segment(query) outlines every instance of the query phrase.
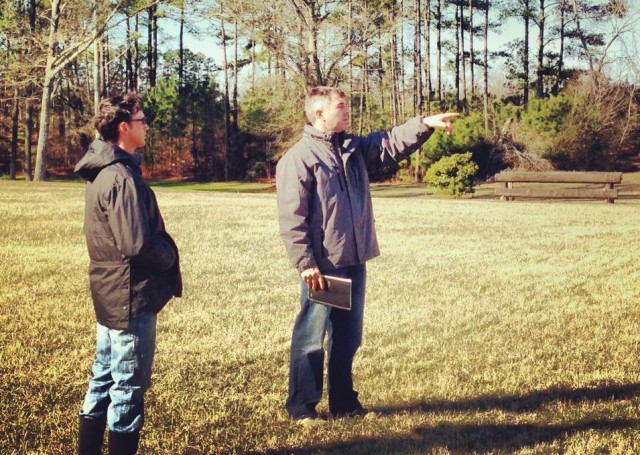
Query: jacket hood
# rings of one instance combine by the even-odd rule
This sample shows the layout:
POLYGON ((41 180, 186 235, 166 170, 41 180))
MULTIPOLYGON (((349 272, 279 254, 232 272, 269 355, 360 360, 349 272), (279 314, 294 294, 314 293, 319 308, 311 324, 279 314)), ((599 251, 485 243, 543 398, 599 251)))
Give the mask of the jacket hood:
POLYGON ((142 158, 141 156, 130 154, 119 147, 113 144, 104 141, 100 139, 96 139, 90 145, 87 152, 77 164, 73 172, 83 179, 88 181, 93 182, 101 170, 110 165, 120 162, 128 163, 137 167, 141 164, 142 158))

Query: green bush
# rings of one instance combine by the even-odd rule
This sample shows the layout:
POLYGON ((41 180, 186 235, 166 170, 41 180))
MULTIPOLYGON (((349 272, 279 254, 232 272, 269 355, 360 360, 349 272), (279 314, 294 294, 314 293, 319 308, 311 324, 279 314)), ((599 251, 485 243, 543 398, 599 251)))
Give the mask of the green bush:
POLYGON ((459 197, 465 194, 474 193, 475 176, 478 170, 478 165, 473 161, 471 152, 449 155, 442 158, 431 166, 427 171, 424 180, 428 183, 435 187, 436 194, 444 194, 459 197))
POLYGON ((436 130, 431 138, 423 145, 421 159, 427 163, 435 163, 443 157, 459 153, 471 152, 473 160, 478 166, 478 176, 482 178, 492 175, 500 169, 495 166, 492 155, 492 146, 485 135, 484 124, 484 118, 482 112, 473 112, 460 118, 455 121, 452 134, 448 135, 441 129, 436 130))

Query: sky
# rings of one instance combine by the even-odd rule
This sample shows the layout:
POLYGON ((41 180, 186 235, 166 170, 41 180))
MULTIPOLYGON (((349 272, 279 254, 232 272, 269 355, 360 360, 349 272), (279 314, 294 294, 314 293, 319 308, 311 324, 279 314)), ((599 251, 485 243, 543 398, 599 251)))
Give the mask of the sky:
MULTIPOLYGON (((624 64, 620 64, 616 67, 612 66, 612 70, 620 74, 620 78, 629 78, 637 82, 639 77, 638 65, 629 65, 629 55, 637 56, 640 48, 637 42, 640 37, 640 19, 634 23, 634 34, 627 35, 625 39, 626 49, 621 46, 621 41, 610 51, 610 55, 624 55, 624 64)), ((515 19, 508 19, 498 31, 489 30, 489 36, 490 50, 495 51, 509 48, 514 39, 522 36, 523 24, 515 19)), ((217 65, 221 66, 223 60, 221 47, 216 44, 214 37, 203 34, 204 38, 186 32, 185 39, 185 46, 195 53, 201 53, 212 58, 217 65)), ((165 21, 164 31, 169 43, 177 43, 177 23, 170 21, 165 21)), ((492 80, 498 81, 504 78, 505 69, 503 64, 498 63, 493 69, 492 80)), ((532 56, 535 52, 537 39, 537 31, 532 23, 530 41, 532 56)), ((640 18, 640 6, 636 0, 631 2, 630 6, 634 17, 640 18)), ((481 54, 485 40, 479 38, 475 45, 476 53, 481 54)), ((586 62, 572 61, 572 66, 587 67, 586 62)))

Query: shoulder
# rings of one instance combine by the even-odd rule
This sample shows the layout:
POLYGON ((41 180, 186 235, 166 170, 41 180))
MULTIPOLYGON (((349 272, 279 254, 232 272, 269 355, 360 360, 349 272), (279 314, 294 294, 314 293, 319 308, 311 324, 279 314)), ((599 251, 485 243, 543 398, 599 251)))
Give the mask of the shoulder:
POLYGON ((109 192, 114 189, 118 190, 126 186, 133 188, 139 188, 143 183, 142 179, 135 170, 126 164, 121 162, 116 162, 104 168, 97 177, 94 183, 97 184, 101 191, 109 192))
POLYGON ((308 138, 303 137, 282 155, 278 163, 277 167, 281 168, 287 166, 296 166, 294 167, 309 165, 313 161, 315 161, 315 156, 311 151, 312 144, 310 144, 308 138))

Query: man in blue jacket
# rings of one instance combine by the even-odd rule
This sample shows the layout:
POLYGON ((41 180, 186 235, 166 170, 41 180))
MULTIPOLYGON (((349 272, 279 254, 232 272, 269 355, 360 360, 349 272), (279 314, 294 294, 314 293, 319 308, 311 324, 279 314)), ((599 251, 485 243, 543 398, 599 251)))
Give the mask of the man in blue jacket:
POLYGON ((322 396, 324 355, 323 342, 325 332, 329 332, 328 355, 328 391, 329 410, 333 417, 367 414, 353 388, 352 365, 354 356, 361 343, 366 276, 366 261, 379 255, 369 185, 368 171, 393 166, 419 148, 430 136, 436 126, 451 132, 451 121, 459 114, 449 113, 426 117, 418 116, 388 131, 375 132, 363 137, 345 133, 349 123, 349 108, 343 92, 338 88, 316 87, 307 92, 304 109, 309 123, 304 128, 303 137, 282 157, 277 166, 276 179, 280 233, 291 261, 301 276, 301 308, 294 325, 290 356, 289 391, 286 408, 291 417, 305 424, 319 422, 316 407, 322 396), (352 309, 348 311, 318 304, 308 300, 308 288, 321 289, 325 286, 324 274, 352 279, 352 309))
POLYGON ((102 138, 94 141, 75 169, 76 174, 86 180, 84 230, 90 260, 89 277, 92 299, 97 321, 96 355, 88 390, 80 414, 79 444, 78 450, 81 455, 100 455, 105 426, 109 427, 108 448, 111 455, 128 455, 137 453, 140 432, 144 419, 143 396, 151 384, 151 371, 156 343, 156 315, 173 296, 181 296, 182 286, 178 249, 166 230, 154 193, 143 179, 140 167, 141 156, 133 154, 137 148, 144 146, 148 127, 139 95, 131 93, 107 98, 100 103, 95 125, 102 138))

